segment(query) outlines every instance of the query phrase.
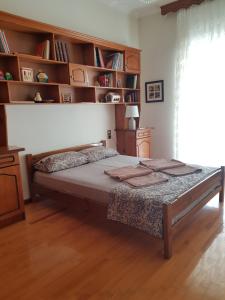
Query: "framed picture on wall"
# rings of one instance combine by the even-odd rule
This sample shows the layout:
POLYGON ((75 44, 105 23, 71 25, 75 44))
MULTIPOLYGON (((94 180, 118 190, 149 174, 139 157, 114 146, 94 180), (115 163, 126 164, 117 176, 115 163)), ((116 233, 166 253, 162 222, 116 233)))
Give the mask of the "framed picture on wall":
POLYGON ((164 100, 164 81, 162 80, 157 80, 159 81, 155 81, 147 82, 145 84, 145 95, 146 103, 161 102, 165 101, 164 100))

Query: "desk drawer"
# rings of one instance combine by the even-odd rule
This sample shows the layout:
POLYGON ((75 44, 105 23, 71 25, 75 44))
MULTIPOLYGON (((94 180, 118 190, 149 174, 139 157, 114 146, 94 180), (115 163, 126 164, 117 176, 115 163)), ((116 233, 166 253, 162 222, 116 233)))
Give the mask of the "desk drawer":
POLYGON ((150 129, 145 129, 141 130, 137 130, 137 138, 141 138, 148 137, 152 134, 151 133, 150 129))
POLYGON ((0 155, 0 168, 14 165, 19 164, 19 162, 18 155, 16 154, 9 154, 5 155, 0 155))

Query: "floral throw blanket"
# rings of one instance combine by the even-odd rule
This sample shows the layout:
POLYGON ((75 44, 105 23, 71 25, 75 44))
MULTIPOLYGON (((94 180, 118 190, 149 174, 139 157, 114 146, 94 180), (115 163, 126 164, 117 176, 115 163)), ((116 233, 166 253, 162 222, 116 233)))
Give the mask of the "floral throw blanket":
POLYGON ((163 203, 167 203, 171 202, 184 192, 189 189, 212 173, 218 169, 215 168, 201 167, 202 171, 201 172, 179 177, 174 177, 167 175, 169 180, 166 182, 139 189, 134 189, 125 183, 118 183, 112 190, 110 194, 110 199, 108 207, 107 218, 111 220, 117 221, 131 226, 147 232, 152 235, 157 237, 162 238, 163 234, 163 220, 162 209, 163 203))

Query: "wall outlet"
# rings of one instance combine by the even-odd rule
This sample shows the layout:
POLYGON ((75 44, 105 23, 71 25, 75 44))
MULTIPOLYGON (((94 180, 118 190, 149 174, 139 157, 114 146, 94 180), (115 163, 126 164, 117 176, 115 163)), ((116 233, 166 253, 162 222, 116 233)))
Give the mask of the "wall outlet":
POLYGON ((110 139, 112 138, 111 130, 107 130, 107 138, 110 139))

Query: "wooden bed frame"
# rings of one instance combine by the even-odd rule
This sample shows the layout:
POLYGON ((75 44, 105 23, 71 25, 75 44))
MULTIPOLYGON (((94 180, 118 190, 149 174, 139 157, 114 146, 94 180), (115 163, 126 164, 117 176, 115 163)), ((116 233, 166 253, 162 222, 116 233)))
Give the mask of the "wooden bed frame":
MULTIPOLYGON (((168 259, 172 256, 172 243, 174 235, 182 228, 184 224, 188 224, 191 217, 216 195, 219 193, 219 200, 221 203, 224 202, 224 187, 225 167, 223 166, 212 174, 185 192, 172 202, 168 204, 163 204, 163 230, 164 252, 164 257, 168 259), (183 211, 186 208, 194 201, 198 199, 202 199, 189 212, 175 223, 172 222, 176 215, 183 211)), ((91 147, 102 145, 106 145, 106 141, 102 141, 99 143, 82 145, 43 153, 34 155, 30 154, 26 155, 26 159, 29 182, 30 187, 31 199, 32 199, 40 192, 51 191, 33 182, 34 167, 33 167, 36 162, 45 157, 54 154, 66 152, 71 151, 77 151, 91 147)))

